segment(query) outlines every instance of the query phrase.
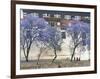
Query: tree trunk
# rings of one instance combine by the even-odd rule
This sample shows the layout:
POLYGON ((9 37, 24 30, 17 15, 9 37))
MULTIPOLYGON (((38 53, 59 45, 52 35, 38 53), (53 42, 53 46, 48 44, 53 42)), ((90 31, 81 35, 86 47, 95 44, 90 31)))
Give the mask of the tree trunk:
POLYGON ((42 52, 42 48, 40 48, 40 54, 38 56, 37 65, 39 65, 40 55, 41 57, 42 52))
POLYGON ((26 59, 27 63, 29 60, 28 61, 29 53, 30 48, 27 48, 27 54, 26 59))
POLYGON ((28 60, 28 56, 26 56, 26 62, 30 61, 28 60))
POLYGON ((27 49, 26 61, 27 62, 30 60, 28 59, 31 46, 32 43, 32 41, 27 49))
POLYGON ((74 47, 73 52, 71 57, 71 61, 72 61, 75 54, 75 51, 77 47, 80 43, 77 43, 74 47))
POLYGON ((53 60, 52 59, 52 64, 54 62, 57 57, 56 49, 54 49, 54 52, 55 56, 53 60))
POLYGON ((25 58, 26 62, 27 60, 27 56, 26 55, 24 46, 23 45, 23 50, 25 58))
POLYGON ((71 62, 72 61, 75 53, 75 49, 77 48, 74 48, 73 51, 71 58, 71 62))

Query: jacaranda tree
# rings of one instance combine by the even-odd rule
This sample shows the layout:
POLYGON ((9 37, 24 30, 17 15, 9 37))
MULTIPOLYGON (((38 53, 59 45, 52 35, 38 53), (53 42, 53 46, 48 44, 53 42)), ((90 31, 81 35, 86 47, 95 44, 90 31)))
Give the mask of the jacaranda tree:
POLYGON ((42 18, 40 18, 37 16, 33 16, 32 12, 31 14, 27 14, 27 16, 26 16, 22 19, 21 20, 21 29, 20 27, 21 32, 20 36, 21 40, 21 46, 23 49, 24 55, 27 62, 28 62, 29 53, 31 48, 31 46, 33 42, 34 41, 38 40, 39 42, 41 38, 42 41, 41 36, 42 32, 44 31, 47 26, 48 26, 46 21, 42 18))
POLYGON ((40 52, 38 56, 38 60, 37 64, 39 64, 39 60, 44 48, 49 47, 53 48, 54 50, 55 56, 53 60, 53 61, 55 60, 57 56, 56 51, 57 50, 59 49, 60 51, 61 39, 60 32, 54 27, 50 26, 46 20, 42 18, 35 16, 32 15, 34 14, 26 14, 28 15, 24 17, 21 21, 21 29, 20 27, 21 32, 20 36, 21 42, 21 46, 23 50, 24 54, 25 57, 27 62, 28 62, 29 53, 33 42, 35 42, 40 49, 40 52))
POLYGON ((54 51, 54 59, 51 61, 54 62, 54 61, 57 57, 57 50, 61 50, 61 46, 62 40, 61 39, 61 35, 60 31, 57 30, 56 27, 52 27, 48 25, 44 28, 46 29, 42 29, 39 33, 37 39, 38 44, 39 42, 40 52, 40 53, 38 57, 38 61, 37 64, 39 64, 39 59, 42 53, 45 48, 52 48, 54 51))
POLYGON ((82 46, 81 50, 82 49, 83 52, 84 50, 83 51, 84 48, 83 47, 87 45, 88 49, 90 48, 90 27, 89 23, 87 23, 80 21, 74 21, 70 23, 70 26, 66 26, 66 30, 68 34, 71 38, 72 52, 71 57, 71 61, 72 61, 75 54, 76 49, 80 46, 82 46))
POLYGON ((58 29, 57 31, 57 27, 51 27, 47 29, 50 30, 46 33, 50 36, 47 37, 49 38, 48 41, 50 47, 53 48, 54 52, 54 57, 52 61, 52 64, 54 62, 57 57, 57 51, 61 51, 61 43, 62 45, 61 33, 58 29))
POLYGON ((30 50, 32 44, 33 38, 33 30, 32 32, 33 28, 33 19, 34 19, 32 15, 30 14, 28 15, 22 19, 21 20, 21 24, 19 25, 21 25, 20 29, 21 33, 20 31, 21 35, 20 33, 21 46, 23 50, 26 61, 28 62, 28 58, 30 50))
POLYGON ((37 22, 39 22, 37 25, 37 29, 38 27, 37 31, 37 35, 34 41, 35 41, 35 42, 38 47, 39 49, 40 47, 40 53, 38 55, 38 59, 37 63, 39 66, 39 62, 41 54, 44 52, 44 49, 45 51, 48 46, 49 48, 49 40, 48 42, 50 35, 49 33, 48 35, 48 31, 51 31, 47 28, 51 28, 51 26, 49 26, 47 22, 43 19, 41 17, 41 20, 37 22))

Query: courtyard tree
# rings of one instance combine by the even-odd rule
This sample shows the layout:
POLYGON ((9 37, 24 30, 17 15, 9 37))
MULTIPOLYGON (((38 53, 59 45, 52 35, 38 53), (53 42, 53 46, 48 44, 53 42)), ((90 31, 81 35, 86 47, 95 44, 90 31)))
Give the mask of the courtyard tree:
POLYGON ((39 16, 35 16, 31 13, 32 14, 28 14, 22 19, 21 20, 21 24, 20 31, 21 29, 20 36, 21 42, 20 40, 21 44, 21 47, 23 50, 26 61, 28 62, 28 59, 31 47, 33 42, 38 40, 39 42, 41 38, 39 38, 42 31, 44 31, 45 27, 47 27, 47 22, 42 18, 37 17, 39 16))
POLYGON ((49 37, 48 42, 50 47, 53 48, 54 52, 54 59, 53 57, 52 64, 54 62, 57 57, 57 51, 61 51, 61 43, 62 45, 61 33, 58 29, 57 31, 57 27, 52 27, 47 30, 49 30, 48 33, 49 36, 48 39, 49 37))
POLYGON ((80 47, 81 51, 85 51, 83 50, 85 45, 86 46, 89 48, 90 48, 90 27, 89 23, 87 23, 80 21, 71 21, 70 25, 68 26, 66 26, 66 30, 68 34, 71 39, 71 44, 70 44, 72 48, 71 61, 73 60, 76 50, 76 49, 80 47))
POLYGON ((52 27, 48 24, 48 22, 42 18, 41 17, 38 21, 37 26, 37 35, 34 41, 35 41, 36 44, 39 49, 40 47, 40 53, 38 54, 38 58, 37 63, 39 66, 39 62, 41 55, 44 51, 45 49, 46 51, 46 47, 47 48, 49 44, 47 43, 49 43, 48 39, 49 41, 49 36, 51 35, 47 34, 49 33, 47 32, 51 30, 47 29, 52 27))
POLYGON ((38 45, 40 48, 40 52, 38 57, 38 61, 37 64, 39 64, 39 60, 42 53, 44 49, 49 48, 54 50, 54 59, 51 61, 54 62, 54 61, 57 57, 57 50, 61 50, 61 43, 62 43, 61 39, 61 35, 60 31, 57 30, 56 27, 53 27, 49 25, 46 25, 45 29, 44 30, 42 29, 39 34, 37 38, 38 45))
POLYGON ((32 29, 33 31, 33 16, 30 14, 27 15, 27 16, 22 19, 21 18, 21 22, 20 26, 21 24, 20 31, 20 39, 21 47, 23 50, 24 55, 27 62, 28 62, 28 58, 31 47, 33 39, 32 31, 33 33, 32 29))

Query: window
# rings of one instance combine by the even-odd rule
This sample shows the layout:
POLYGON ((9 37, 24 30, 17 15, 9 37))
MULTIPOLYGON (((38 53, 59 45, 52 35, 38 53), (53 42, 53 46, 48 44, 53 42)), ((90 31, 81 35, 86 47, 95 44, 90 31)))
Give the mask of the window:
POLYGON ((75 15, 74 20, 79 20, 77 21, 81 20, 81 16, 76 16, 75 15))
POLYGON ((33 13, 33 16, 39 16, 39 14, 37 13, 33 13))
POLYGON ((71 15, 66 15, 65 14, 64 19, 70 20, 71 19, 71 15))
POLYGON ((23 15, 20 16, 23 17, 23 18, 27 16, 27 13, 23 12, 23 15))
POLYGON ((57 18, 61 18, 61 15, 59 14, 54 14, 54 17, 57 18))
POLYGON ((43 17, 50 17, 50 14, 45 13, 44 12, 43 17))
POLYGON ((89 20, 90 20, 90 17, 89 16, 85 16, 84 19, 89 20))

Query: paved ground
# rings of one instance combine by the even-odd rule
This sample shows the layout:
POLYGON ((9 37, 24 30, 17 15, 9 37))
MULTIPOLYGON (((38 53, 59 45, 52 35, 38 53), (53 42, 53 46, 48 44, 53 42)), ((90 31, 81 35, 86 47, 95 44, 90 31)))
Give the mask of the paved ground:
POLYGON ((37 60, 32 60, 28 62, 24 61, 21 61, 21 69, 33 69, 46 68, 56 68, 69 67, 80 67, 89 66, 90 65, 90 61, 88 60, 86 60, 82 61, 84 60, 80 61, 72 61, 72 62, 69 60, 54 60, 56 61, 52 63, 52 60, 50 59, 46 59, 48 60, 40 60, 38 65, 37 63, 37 60))

